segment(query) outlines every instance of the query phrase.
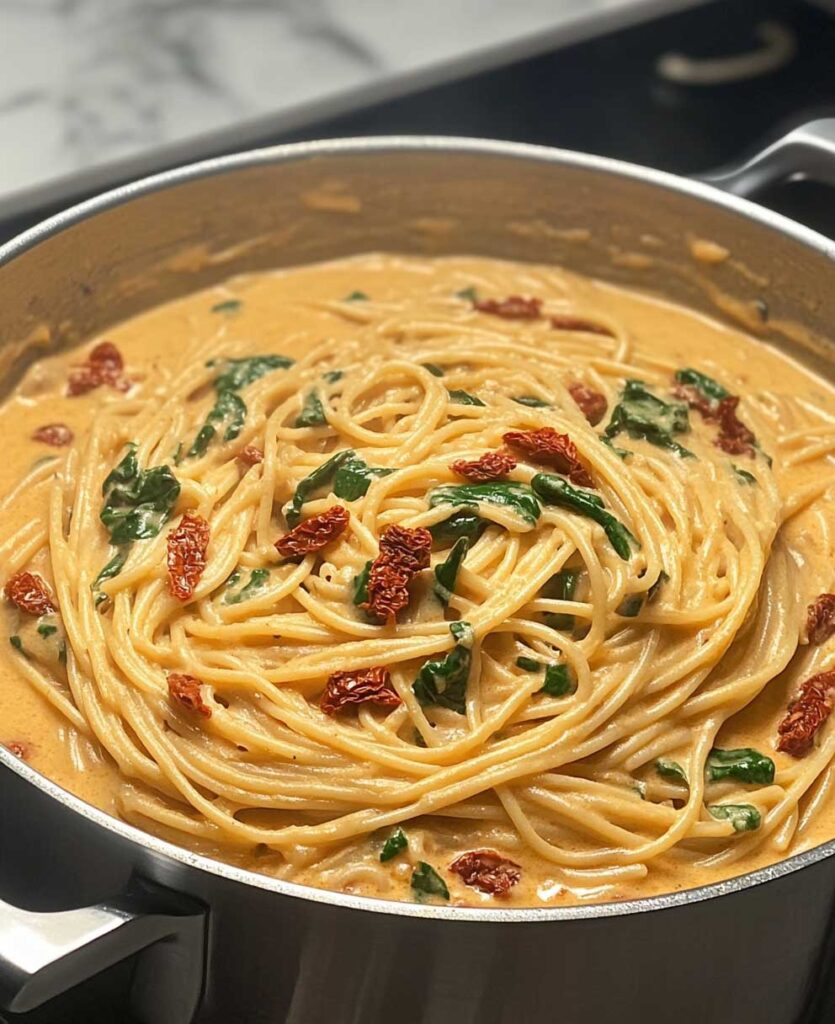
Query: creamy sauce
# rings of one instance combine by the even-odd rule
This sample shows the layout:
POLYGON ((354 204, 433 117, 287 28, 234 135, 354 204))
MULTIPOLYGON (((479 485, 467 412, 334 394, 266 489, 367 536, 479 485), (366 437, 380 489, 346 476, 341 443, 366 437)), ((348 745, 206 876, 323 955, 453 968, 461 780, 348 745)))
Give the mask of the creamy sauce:
MULTIPOLYGON (((106 338, 120 349, 136 387, 131 396, 149 394, 171 372, 172 354, 199 349, 201 339, 234 341, 242 352, 285 352, 298 357, 303 338, 349 340, 354 329, 349 314, 334 316, 328 304, 358 290, 382 306, 406 293, 442 284, 451 293, 481 280, 490 264, 472 257, 434 261, 372 256, 280 273, 243 277, 148 312, 108 332, 106 338), (234 312, 212 312, 213 307, 233 299, 242 303, 234 312)), ((717 367, 740 382, 747 396, 777 392, 801 397, 835 420, 835 389, 759 341, 705 317, 649 297, 564 274, 565 288, 573 306, 621 322, 638 350, 665 365, 717 367)), ((28 763, 69 791, 111 813, 117 813, 120 778, 106 754, 82 737, 22 678, 15 653, 5 641, 0 646, 3 683, 0 687, 0 741, 25 743, 28 763)), ((82 440, 92 416, 105 404, 112 408, 127 399, 105 386, 79 397, 66 396, 67 369, 81 359, 77 351, 34 363, 13 395, 0 408, 0 430, 6 442, 0 472, 0 491, 7 495, 39 459, 63 457, 63 452, 30 439, 43 424, 62 422, 82 440)), ((542 860, 514 852, 524 877, 506 902, 510 905, 566 903, 640 897, 716 882, 719 878, 760 868, 782 855, 771 842, 743 862, 701 872, 671 857, 659 859, 646 879, 609 886, 558 883, 542 860)), ((778 679, 769 684, 758 700, 731 721, 720 736, 722 747, 753 745, 773 756, 779 768, 791 760, 773 750, 773 727, 786 703, 787 689, 778 679)), ((282 857, 274 852, 241 853, 197 841, 194 848, 257 871, 281 874, 282 857)), ((426 860, 442 860, 459 841, 451 824, 409 831, 426 860)), ((835 837, 835 820, 830 800, 788 852, 795 853, 835 837)), ((314 208, 349 210, 353 200, 334 185, 305 197, 314 208)), ((833 586, 831 563, 811 566, 810 595, 833 586)), ((25 523, 31 512, 24 492, 6 509, 10 530, 25 523)), ((695 240, 693 255, 712 263, 727 256, 711 243, 695 240)), ((362 842, 352 846, 349 855, 358 865, 377 860, 378 841, 364 853, 362 842)), ((360 872, 341 888, 371 895, 379 894, 360 872)), ((535 294, 537 274, 520 269, 513 285, 535 294)), ((452 900, 495 906, 490 897, 457 889, 452 900)), ((408 878, 410 864, 394 860, 389 867, 392 880, 408 878)), ((294 876, 300 881, 327 885, 318 867, 294 876)), ((21 628, 15 612, 6 610, 6 632, 21 628)), ((51 577, 44 552, 32 567, 51 577)), ((158 828, 166 837, 182 843, 182 838, 158 828)), ((816 470, 810 466, 808 482, 813 482, 816 470)))

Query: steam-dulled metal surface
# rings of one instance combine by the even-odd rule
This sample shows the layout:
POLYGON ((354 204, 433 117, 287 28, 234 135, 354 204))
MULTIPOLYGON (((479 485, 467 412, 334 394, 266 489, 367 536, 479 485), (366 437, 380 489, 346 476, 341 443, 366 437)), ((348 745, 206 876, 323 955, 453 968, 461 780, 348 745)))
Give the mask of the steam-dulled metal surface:
MULTIPOLYGON (((821 971, 835 885, 834 842, 763 871, 707 888, 627 903, 570 908, 492 911, 389 903, 299 887, 202 859, 122 824, 70 796, 0 748, 0 898, 29 910, 54 911, 111 903, 142 879, 150 913, 207 919, 206 976, 197 1022, 412 1024, 541 1024, 558 1016, 575 1024, 631 1024, 675 1015, 678 1024, 795 1024, 809 1002, 821 971)), ((72 344, 135 312, 237 273, 379 249, 439 254, 469 252, 521 260, 563 263, 581 272, 651 290, 714 315, 750 318, 762 335, 830 374, 834 352, 826 332, 835 319, 834 243, 759 207, 701 184, 608 160, 530 146, 450 139, 393 138, 302 144, 209 161, 125 187, 57 216, 0 249, 0 375, 8 385, 26 362, 57 346, 72 344), (704 268, 691 259, 689 241, 696 235, 731 249, 734 259, 704 268)), ((155 986, 147 963, 135 976, 132 1004, 138 1020, 175 1024, 192 1019, 174 971, 155 986)), ((0 998, 9 1001, 17 980, 3 975, 10 935, 0 913, 0 998)), ((146 956, 165 956, 166 944, 155 943, 146 956)))

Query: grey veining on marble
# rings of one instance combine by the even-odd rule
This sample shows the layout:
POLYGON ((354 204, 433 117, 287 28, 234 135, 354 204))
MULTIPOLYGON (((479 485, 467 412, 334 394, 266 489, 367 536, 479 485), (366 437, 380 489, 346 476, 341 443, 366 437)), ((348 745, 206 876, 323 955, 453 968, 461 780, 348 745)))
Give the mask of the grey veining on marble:
POLYGON ((229 129, 272 115, 278 132, 288 111, 296 111, 295 124, 304 105, 347 96, 365 87, 380 85, 481 54, 481 66, 490 62, 489 52, 536 50, 557 27, 589 23, 590 17, 619 18, 637 8, 683 8, 696 0, 493 0, 0 0, 0 198, 23 194, 60 178, 222 129, 229 129))

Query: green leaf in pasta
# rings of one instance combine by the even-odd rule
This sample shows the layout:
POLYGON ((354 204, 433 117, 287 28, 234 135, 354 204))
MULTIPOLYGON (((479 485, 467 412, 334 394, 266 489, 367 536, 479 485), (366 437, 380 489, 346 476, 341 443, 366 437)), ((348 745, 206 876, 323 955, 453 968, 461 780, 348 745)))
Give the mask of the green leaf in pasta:
POLYGON ((694 457, 692 453, 674 440, 674 435, 685 433, 690 429, 687 405, 682 402, 666 402, 651 393, 643 382, 638 380, 627 380, 621 395, 621 400, 615 407, 604 435, 611 439, 624 430, 631 438, 642 438, 654 445, 669 450, 681 457, 694 457))
POLYGON ((469 539, 461 536, 455 543, 446 559, 435 568, 434 573, 435 577, 434 592, 445 607, 453 595, 458 572, 469 548, 469 539))
POLYGON ((411 889, 420 896, 436 896, 445 900, 449 900, 449 891, 445 883, 438 873, 427 863, 419 860, 413 871, 411 878, 411 889))
MULTIPOLYGON (((236 591, 228 589, 223 599, 223 603, 227 605, 239 604, 254 597, 263 590, 271 573, 266 569, 258 568, 251 571, 249 580, 241 589, 236 591)), ((236 583, 240 580, 240 574, 232 574, 237 576, 236 583)), ((230 577, 227 588, 231 582, 234 577, 230 577)))
POLYGON ((531 485, 535 494, 546 504, 553 504, 581 514, 593 520, 603 527, 605 533, 615 551, 622 559, 628 560, 634 547, 639 547, 638 543, 626 526, 605 509, 602 499, 594 493, 574 487, 563 478, 553 474, 537 474, 533 479, 531 485))
POLYGON ((429 503, 432 508, 442 504, 448 504, 458 506, 477 506, 481 503, 491 504, 498 507, 507 508, 516 513, 523 521, 532 526, 536 524, 541 513, 541 508, 537 499, 530 487, 524 484, 513 482, 489 482, 485 483, 441 486, 429 493, 429 503))
POLYGON ((309 392, 306 397, 301 411, 295 420, 293 426, 296 428, 304 428, 318 426, 327 424, 327 420, 323 404, 316 390, 309 392))
POLYGON ((485 403, 480 399, 464 390, 456 389, 448 389, 450 401, 456 404, 468 406, 485 407, 485 403))
MULTIPOLYGON (((546 583, 541 592, 541 596, 546 599, 569 601, 573 600, 581 575, 579 571, 569 570, 562 570, 557 573, 546 583)), ((548 612, 544 616, 545 623, 552 628, 563 631, 569 631, 573 629, 575 624, 575 616, 568 614, 548 612)))
POLYGON ((103 486, 104 505, 100 514, 100 519, 109 532, 111 543, 117 546, 127 544, 131 541, 155 537, 169 517, 180 493, 180 485, 168 466, 162 466, 147 470, 139 470, 135 444, 130 444, 126 455, 105 479, 103 486))
POLYGON ((683 368, 676 372, 675 379, 680 384, 696 388, 706 399, 716 404, 723 399, 729 397, 730 393, 714 379, 692 368, 683 368))
POLYGON ((655 769, 659 776, 668 780, 682 783, 685 785, 689 785, 686 773, 683 767, 677 762, 668 758, 660 757, 654 763, 655 769))
POLYGON ((576 683, 568 665, 564 664, 548 665, 546 669, 545 680, 540 692, 557 698, 572 693, 576 690, 576 683))
POLYGON ((775 767, 773 760, 752 748, 725 749, 713 748, 709 754, 706 764, 706 773, 708 781, 717 782, 730 779, 735 781, 767 785, 774 781, 775 767))
POLYGON ((224 391, 238 391, 251 384, 273 370, 290 368, 295 360, 282 355, 270 354, 239 358, 222 358, 208 361, 207 366, 223 370, 213 383, 218 394, 224 391))
POLYGON ((381 862, 387 862, 395 857, 404 850, 408 848, 408 840, 402 829, 398 828, 386 839, 379 857, 381 862))
POLYGON ((471 650, 473 642, 473 632, 469 623, 462 621, 451 623, 449 628, 456 642, 455 647, 442 658, 430 660, 424 663, 412 687, 414 693, 422 705, 435 705, 447 708, 463 715, 466 711, 466 694, 471 665, 471 650))
POLYGON ((533 395, 523 395, 512 398, 518 404, 532 408, 551 408, 552 406, 547 402, 533 395))
POLYGON ((735 832, 752 831, 760 827, 761 817, 759 810, 752 805, 717 804, 708 806, 709 813, 716 819, 730 821, 735 832))

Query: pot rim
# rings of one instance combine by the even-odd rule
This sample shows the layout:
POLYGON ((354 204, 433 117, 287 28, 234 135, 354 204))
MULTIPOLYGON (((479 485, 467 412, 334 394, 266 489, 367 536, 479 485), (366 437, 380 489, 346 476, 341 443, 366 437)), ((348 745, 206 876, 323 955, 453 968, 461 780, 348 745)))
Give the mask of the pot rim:
MULTIPOLYGON (((131 200, 200 179, 254 167, 336 155, 368 155, 403 152, 479 155, 574 167, 631 179, 718 206, 783 234, 835 262, 835 241, 782 215, 698 181, 611 158, 531 144, 449 136, 397 135, 319 140, 261 148, 187 164, 116 187, 47 218, 0 246, 0 268, 61 231, 131 200)), ((407 917, 483 923, 533 923, 617 917, 680 907, 743 891, 782 878, 827 859, 835 853, 835 839, 761 869, 704 886, 630 900, 561 907, 533 907, 506 909, 425 905, 351 895, 277 879, 199 855, 128 824, 63 789, 0 745, 0 763, 75 813, 124 840, 190 868, 231 881, 294 898, 356 910, 407 917)))

